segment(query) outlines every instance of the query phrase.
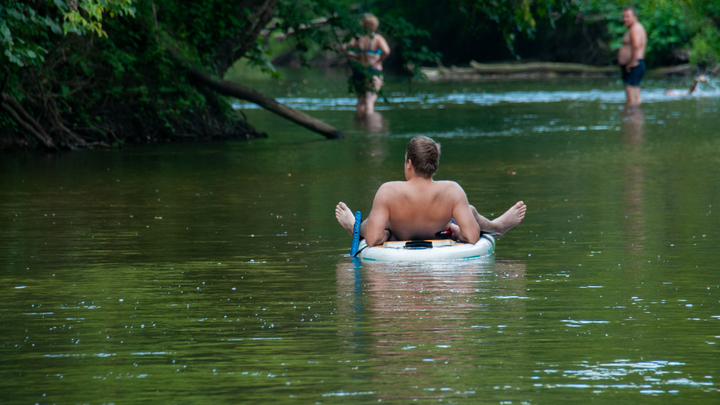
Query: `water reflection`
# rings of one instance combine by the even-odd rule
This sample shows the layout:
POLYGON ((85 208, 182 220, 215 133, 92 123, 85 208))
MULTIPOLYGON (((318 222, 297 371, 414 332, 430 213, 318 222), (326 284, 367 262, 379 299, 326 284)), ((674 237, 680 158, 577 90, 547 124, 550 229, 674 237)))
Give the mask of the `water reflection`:
MULTIPOLYGON (((500 334, 523 327, 516 323, 525 317, 525 264, 516 262, 495 262, 491 259, 466 262, 424 263, 370 263, 361 265, 357 262, 344 261, 337 264, 338 314, 344 325, 337 330, 342 346, 350 353, 362 353, 371 359, 394 359, 381 365, 383 381, 378 382, 394 387, 415 387, 415 390, 397 391, 381 399, 400 399, 440 398, 462 392, 472 392, 481 382, 473 381, 474 385, 454 381, 452 389, 448 388, 450 376, 478 374, 477 368, 492 366, 508 356, 506 352, 498 352, 493 340, 500 334)), ((514 354, 522 357, 521 351, 514 354)))
POLYGON ((645 238, 645 221, 643 209, 644 203, 644 173, 642 163, 644 131, 644 115, 642 106, 626 107, 622 113, 622 119, 623 141, 626 146, 627 152, 626 166, 623 171, 623 186, 625 222, 625 231, 627 239, 627 248, 632 252, 639 252, 643 249, 645 238))
POLYGON ((385 132, 389 130, 389 121, 383 117, 380 113, 376 112, 371 113, 362 116, 355 116, 355 117, 361 128, 371 133, 385 132))

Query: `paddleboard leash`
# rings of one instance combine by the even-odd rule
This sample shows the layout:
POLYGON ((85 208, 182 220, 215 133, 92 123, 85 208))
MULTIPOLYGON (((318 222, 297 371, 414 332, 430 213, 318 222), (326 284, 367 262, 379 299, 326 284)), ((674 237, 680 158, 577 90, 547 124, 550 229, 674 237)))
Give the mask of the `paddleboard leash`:
POLYGON ((360 239, 360 233, 362 218, 360 211, 355 211, 355 221, 353 231, 352 243, 351 248, 351 253, 350 251, 351 256, 355 256, 358 251, 360 239))

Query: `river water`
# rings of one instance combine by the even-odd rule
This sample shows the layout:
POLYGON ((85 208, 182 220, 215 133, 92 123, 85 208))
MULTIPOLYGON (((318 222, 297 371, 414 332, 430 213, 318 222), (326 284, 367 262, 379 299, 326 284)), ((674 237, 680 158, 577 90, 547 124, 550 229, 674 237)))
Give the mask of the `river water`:
POLYGON ((377 103, 381 116, 358 122, 341 72, 313 73, 292 70, 282 79, 249 83, 333 125, 350 135, 346 140, 329 141, 247 104, 236 104, 270 138, 245 142, 135 146, 123 150, 0 156, 0 403, 265 403, 332 404, 358 403, 619 404, 716 404, 720 395, 720 278, 718 274, 720 147, 718 127, 719 92, 705 84, 696 96, 663 96, 664 87, 682 89, 688 83, 648 80, 641 110, 625 112, 621 85, 615 79, 416 84, 390 79, 385 93, 391 103, 377 103), (385 181, 401 180, 404 149, 409 138, 422 133, 442 143, 441 165, 435 179, 455 179, 482 213, 494 218, 520 199, 529 206, 526 220, 497 241, 496 256, 478 261, 395 265, 356 265, 348 256, 350 238, 333 219, 338 200, 367 215, 376 188, 385 181))

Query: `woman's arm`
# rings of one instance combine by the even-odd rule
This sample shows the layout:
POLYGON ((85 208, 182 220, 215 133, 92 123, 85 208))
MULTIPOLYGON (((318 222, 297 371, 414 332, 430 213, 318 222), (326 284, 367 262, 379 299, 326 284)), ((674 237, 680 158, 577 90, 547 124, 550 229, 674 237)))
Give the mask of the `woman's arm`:
POLYGON ((356 52, 352 51, 348 51, 347 48, 357 48, 357 39, 354 37, 351 41, 342 45, 342 49, 345 55, 350 58, 354 60, 357 60, 359 56, 356 52))
POLYGON ((385 39, 380 35, 376 35, 378 43, 377 42, 378 48, 382 50, 382 54, 381 54, 379 59, 378 62, 381 62, 390 56, 391 50, 385 39))

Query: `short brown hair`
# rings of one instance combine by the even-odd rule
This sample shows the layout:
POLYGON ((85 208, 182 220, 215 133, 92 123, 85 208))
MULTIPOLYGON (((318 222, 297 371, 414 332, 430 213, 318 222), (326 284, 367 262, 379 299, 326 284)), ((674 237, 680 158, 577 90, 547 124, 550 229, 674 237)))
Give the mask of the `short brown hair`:
POLYGON ((637 13, 636 9, 632 6, 627 6, 623 9, 623 13, 625 11, 631 11, 637 18, 637 13))
POLYGON ((437 170, 439 165, 440 151, 440 145, 430 138, 423 136, 415 136, 409 142, 406 149, 406 160, 411 160, 415 173, 419 176, 426 178, 431 178, 437 170))

